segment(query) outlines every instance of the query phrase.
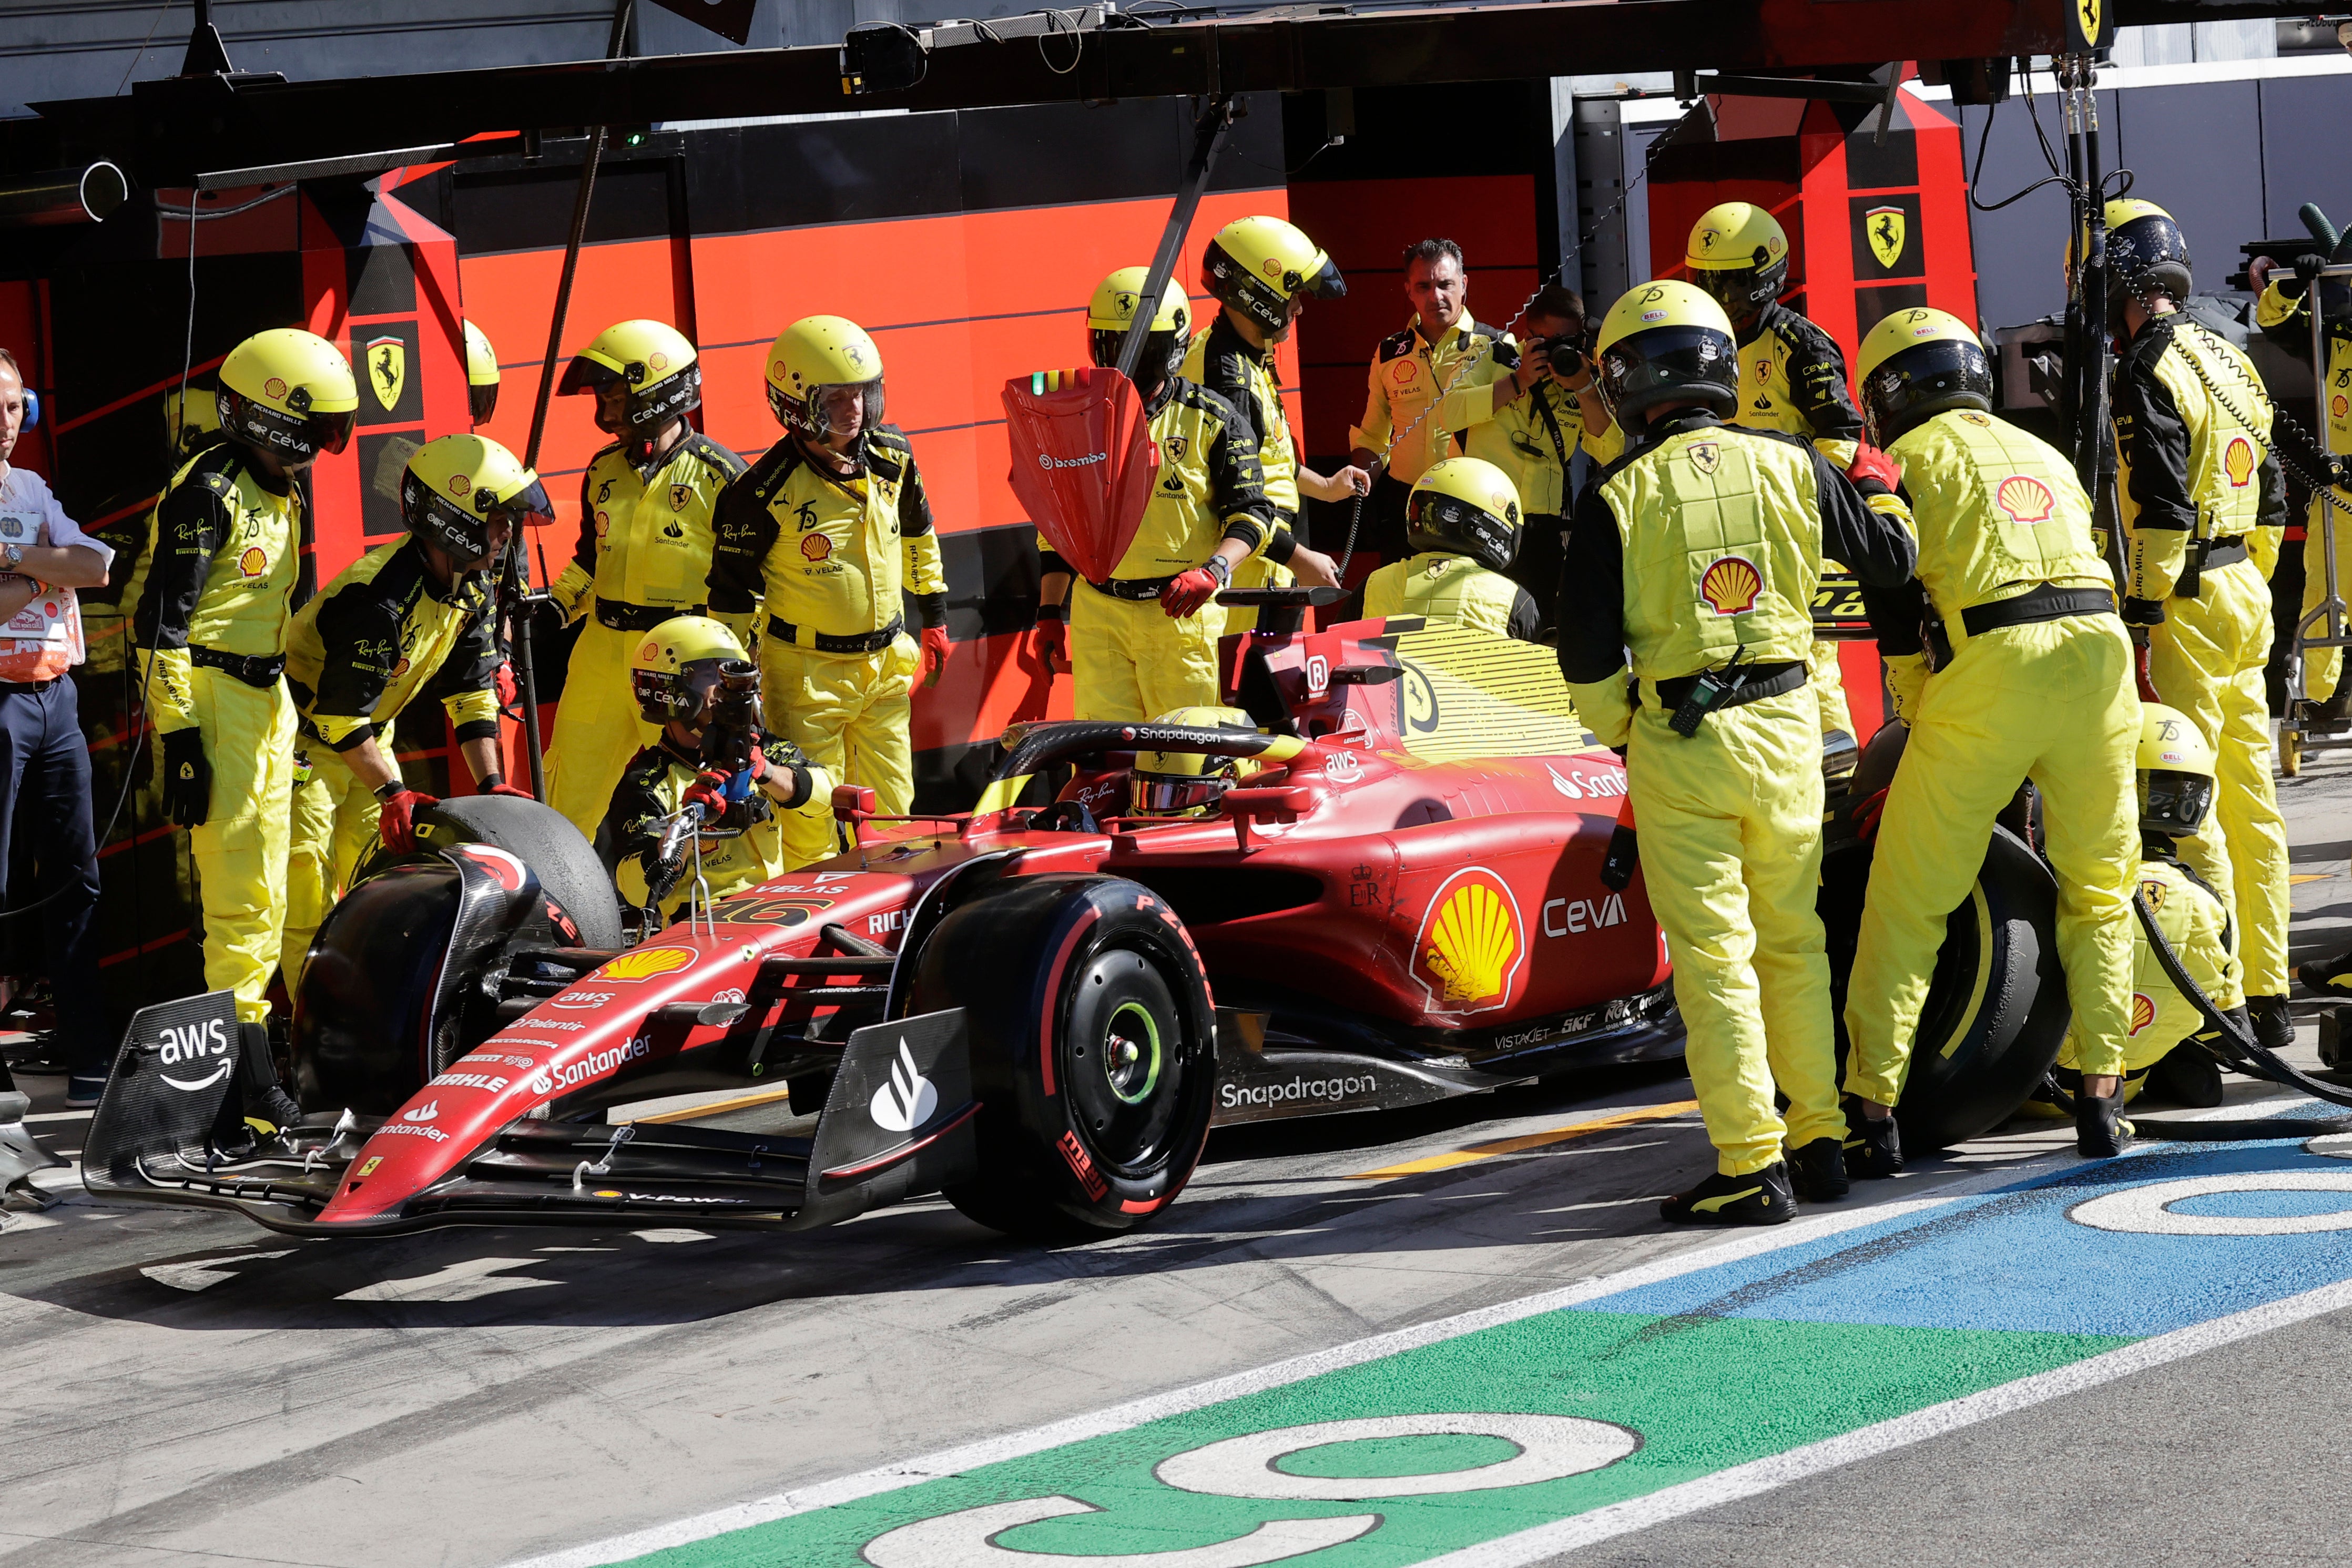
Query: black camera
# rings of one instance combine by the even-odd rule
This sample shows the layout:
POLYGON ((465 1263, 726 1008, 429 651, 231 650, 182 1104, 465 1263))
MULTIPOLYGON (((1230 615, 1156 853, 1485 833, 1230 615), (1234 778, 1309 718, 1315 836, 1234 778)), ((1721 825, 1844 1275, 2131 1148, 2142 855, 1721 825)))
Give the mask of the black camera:
POLYGON ((1577 331, 1538 340, 1530 346, 1546 353, 1553 374, 1563 377, 1572 376, 1585 367, 1584 333, 1577 331))

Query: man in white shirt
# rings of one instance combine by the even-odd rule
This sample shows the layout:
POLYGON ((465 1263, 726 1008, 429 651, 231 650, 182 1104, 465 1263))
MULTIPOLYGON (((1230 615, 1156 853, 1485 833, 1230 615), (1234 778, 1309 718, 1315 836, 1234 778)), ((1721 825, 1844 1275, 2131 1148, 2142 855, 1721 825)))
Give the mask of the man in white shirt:
MULTIPOLYGON (((37 931, 55 999, 57 1026, 52 1046, 19 1068, 68 1073, 68 1105, 78 1109, 96 1105, 109 1067, 110 1036, 99 986, 92 919, 100 891, 88 748, 79 724, 76 689, 68 675, 27 681, 0 680, 0 912, 28 911, 0 925, 6 974, 0 974, 0 1006, 20 988, 37 931)), ((16 360, 0 346, 0 626, 47 590, 89 588, 105 584, 113 552, 87 535, 66 515, 41 476, 9 464, 27 413, 27 397, 16 360)))

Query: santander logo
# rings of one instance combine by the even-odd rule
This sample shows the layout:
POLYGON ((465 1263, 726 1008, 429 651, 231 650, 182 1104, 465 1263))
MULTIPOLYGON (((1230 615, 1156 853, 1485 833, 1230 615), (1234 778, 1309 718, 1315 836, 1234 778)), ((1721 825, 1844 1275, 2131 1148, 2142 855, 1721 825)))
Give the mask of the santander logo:
POLYGON ((890 1131, 908 1132, 926 1122, 937 1109, 939 1098, 935 1084, 922 1076, 908 1045, 902 1037, 898 1058, 892 1065, 888 1080, 877 1089, 869 1103, 869 1115, 877 1125, 890 1131))

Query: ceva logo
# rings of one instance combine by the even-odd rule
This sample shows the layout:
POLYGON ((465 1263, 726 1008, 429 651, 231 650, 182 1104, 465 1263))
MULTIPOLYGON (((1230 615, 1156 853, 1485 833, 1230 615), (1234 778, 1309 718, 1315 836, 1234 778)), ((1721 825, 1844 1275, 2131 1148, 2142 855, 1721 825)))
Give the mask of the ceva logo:
POLYGON ((889 1079, 876 1090, 869 1103, 869 1115, 877 1125, 890 1131, 908 1132, 927 1121, 937 1109, 939 1098, 935 1084, 922 1076, 908 1045, 902 1036, 898 1059, 892 1064, 889 1079))

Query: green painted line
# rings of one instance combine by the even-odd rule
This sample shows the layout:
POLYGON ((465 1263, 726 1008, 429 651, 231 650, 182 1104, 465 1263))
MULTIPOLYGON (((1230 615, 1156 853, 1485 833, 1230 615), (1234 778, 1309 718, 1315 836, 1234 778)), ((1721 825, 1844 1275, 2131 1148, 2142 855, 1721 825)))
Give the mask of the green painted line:
MULTIPOLYGON (((961 1565, 1014 1552, 1101 1557, 1192 1551, 1237 1541, 1274 1521, 1378 1517, 1356 1537, 1312 1552, 1315 1568, 1373 1568, 1408 1564, 1621 1501, 2080 1361, 2133 1342, 2121 1336, 1880 1327, 1722 1317, 1673 1318, 1567 1310, 1529 1317, 1076 1443, 635 1558, 648 1568, 869 1568, 868 1544, 901 1527, 968 1510, 1045 1499, 1071 1499, 1094 1510, 973 1534, 973 1552, 924 1560, 961 1565), (1153 1475, 1161 1461, 1228 1438, 1307 1424, 1462 1412, 1568 1416, 1631 1429, 1639 1448, 1599 1468, 1526 1485, 1347 1501, 1265 1500, 1177 1489, 1153 1475)), ((1405 1477, 1474 1469, 1508 1458, 1515 1446, 1494 1436, 1447 1435, 1391 1437, 1311 1447, 1269 1466, 1280 1477, 1405 1477)))

